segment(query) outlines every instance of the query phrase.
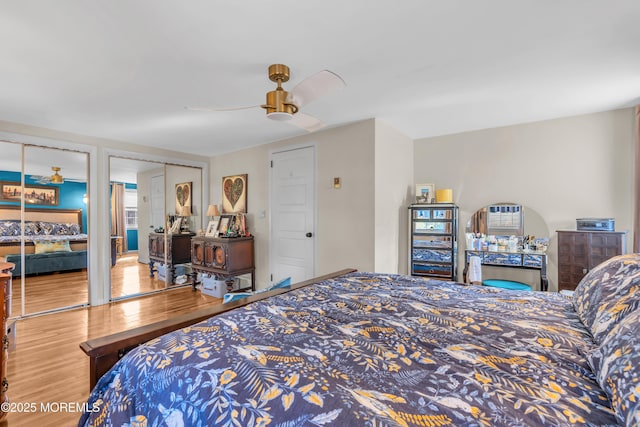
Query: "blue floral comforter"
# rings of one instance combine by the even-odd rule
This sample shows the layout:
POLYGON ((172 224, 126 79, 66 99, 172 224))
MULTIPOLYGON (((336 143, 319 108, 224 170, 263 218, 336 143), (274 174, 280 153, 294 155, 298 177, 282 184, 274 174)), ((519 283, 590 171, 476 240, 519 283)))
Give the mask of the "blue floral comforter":
POLYGON ((558 294, 504 290, 395 275, 354 273, 260 301, 161 337, 131 351, 101 379, 89 397, 88 407, 93 411, 84 413, 78 425, 99 426, 442 426, 454 425, 519 426, 618 425, 606 396, 596 382, 584 355, 595 346, 569 301, 558 294))

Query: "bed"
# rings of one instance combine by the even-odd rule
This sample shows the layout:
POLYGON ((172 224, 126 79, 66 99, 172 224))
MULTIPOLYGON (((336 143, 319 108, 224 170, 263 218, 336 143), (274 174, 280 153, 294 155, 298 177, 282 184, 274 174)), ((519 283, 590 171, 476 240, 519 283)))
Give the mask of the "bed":
POLYGON ((615 257, 587 274, 571 299, 561 294, 501 289, 397 275, 351 272, 333 275, 231 304, 207 319, 195 323, 203 313, 176 321, 177 329, 167 334, 168 323, 85 342, 81 346, 92 358, 92 369, 98 367, 100 358, 109 359, 108 352, 120 347, 116 359, 129 350, 93 387, 79 426, 125 425, 174 426, 240 425, 311 426, 333 425, 404 426, 484 425, 497 426, 639 425, 640 414, 640 254, 615 257), (155 334, 160 334, 143 345, 136 345, 134 337, 143 341, 155 334))
MULTIPOLYGON (((24 236, 25 274, 36 274, 60 271, 82 269, 87 267, 87 234, 83 233, 82 209, 61 209, 25 208, 24 236)), ((0 255, 5 261, 17 264, 13 274, 21 274, 21 238, 23 231, 19 206, 7 206, 0 206, 0 255)))

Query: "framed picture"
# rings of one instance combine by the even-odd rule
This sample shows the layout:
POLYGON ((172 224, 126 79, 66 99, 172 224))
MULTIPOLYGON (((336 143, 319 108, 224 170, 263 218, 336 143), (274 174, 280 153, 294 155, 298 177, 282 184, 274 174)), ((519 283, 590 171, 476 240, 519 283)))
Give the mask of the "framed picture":
MULTIPOLYGON (((42 186, 26 184, 24 188, 24 199, 25 203, 32 204, 52 206, 57 206, 59 203, 59 187, 42 186)), ((17 202, 21 201, 23 195, 20 183, 16 182, 4 182, 0 182, 0 200, 17 202)))
POLYGON ((171 225, 171 227, 169 231, 172 234, 177 234, 180 230, 182 219, 181 217, 176 217, 174 221, 171 225))
POLYGON ((217 237, 218 235, 219 220, 215 219, 217 220, 210 220, 207 227, 205 234, 205 236, 210 237, 217 237))
POLYGON ((183 183, 176 184, 175 189, 175 201, 176 215, 185 216, 190 216, 192 212, 191 211, 191 206, 192 182, 185 182, 183 183))
POLYGON ((229 229, 232 224, 231 223, 233 216, 234 215, 221 215, 219 222, 218 230, 218 234, 221 235, 226 235, 229 229))
POLYGON ((435 184, 416 184, 416 195, 415 193, 417 203, 431 203, 435 202, 435 184))
POLYGON ((242 175, 228 176, 222 178, 222 213, 247 213, 247 174, 242 175))

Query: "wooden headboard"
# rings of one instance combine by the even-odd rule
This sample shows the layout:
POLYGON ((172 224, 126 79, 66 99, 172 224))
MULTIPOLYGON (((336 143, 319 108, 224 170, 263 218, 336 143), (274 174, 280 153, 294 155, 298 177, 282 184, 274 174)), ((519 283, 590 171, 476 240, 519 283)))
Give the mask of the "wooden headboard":
MULTIPOLYGON (((39 221, 61 223, 74 223, 79 224, 82 230, 82 209, 67 209, 45 208, 39 208, 25 207, 25 221, 39 221)), ((20 220, 20 206, 12 205, 0 205, 0 220, 4 220, 8 219, 13 220, 20 220)))

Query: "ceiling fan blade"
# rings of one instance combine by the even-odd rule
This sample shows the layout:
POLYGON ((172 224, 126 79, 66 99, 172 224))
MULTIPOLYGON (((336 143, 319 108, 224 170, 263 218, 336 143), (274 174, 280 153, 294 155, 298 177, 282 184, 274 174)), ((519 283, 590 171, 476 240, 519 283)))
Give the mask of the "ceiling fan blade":
POLYGON ((304 129, 309 132, 313 132, 318 130, 326 126, 324 122, 312 116, 299 112, 292 116, 292 119, 285 122, 298 127, 304 129))
POLYGON ((347 85, 340 76, 328 70, 323 70, 307 78, 294 87, 290 93, 288 100, 293 103, 299 108, 321 97, 329 94, 343 88, 347 85))
POLYGON ((259 105, 251 105, 253 106, 231 107, 223 107, 219 108, 213 107, 195 107, 185 106, 184 108, 188 110, 194 111, 217 112, 234 111, 254 108, 259 107, 261 106, 259 105))

